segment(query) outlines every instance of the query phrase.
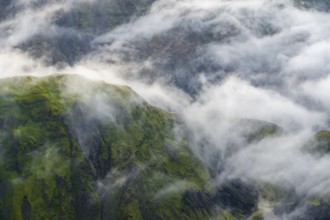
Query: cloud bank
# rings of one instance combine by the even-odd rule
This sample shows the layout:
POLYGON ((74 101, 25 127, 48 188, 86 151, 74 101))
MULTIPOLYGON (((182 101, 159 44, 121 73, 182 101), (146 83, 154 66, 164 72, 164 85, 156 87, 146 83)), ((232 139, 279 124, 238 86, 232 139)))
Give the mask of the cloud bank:
MULTIPOLYGON (((302 1, 229 0, 178 0, 144 1, 140 4, 129 1, 122 7, 119 2, 114 0, 107 2, 101 0, 87 1, 16 1, 5 4, 0 11, 7 16, 0 16, 0 78, 29 74, 42 76, 54 73, 80 74, 92 79, 100 79, 110 83, 124 84, 130 86, 149 102, 176 113, 188 129, 194 151, 209 165, 218 170, 216 181, 236 178, 291 186, 301 195, 328 195, 330 175, 327 169, 330 165, 329 155, 316 157, 304 151, 304 147, 317 131, 329 129, 330 100, 329 96, 330 70, 330 14, 319 6, 327 3, 306 4, 302 1), (275 124, 284 129, 285 135, 263 139, 258 142, 248 143, 240 129, 239 119, 253 119, 275 124), (113 20, 103 30, 90 28, 98 18, 92 12, 100 12, 102 6, 106 11, 115 6, 128 19, 118 19, 112 11, 107 19, 113 20), (90 19, 78 14, 89 15, 90 19), (130 11, 122 11, 129 6, 130 11), (68 17, 71 12, 76 15, 68 17)), ((110 107, 94 103, 101 117, 110 107)))

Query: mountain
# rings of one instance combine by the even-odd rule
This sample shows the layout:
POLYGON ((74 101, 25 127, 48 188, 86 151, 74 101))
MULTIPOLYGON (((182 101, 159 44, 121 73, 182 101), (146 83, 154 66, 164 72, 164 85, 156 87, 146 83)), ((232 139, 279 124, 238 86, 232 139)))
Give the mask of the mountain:
MULTIPOLYGON (((283 189, 271 185, 255 186, 237 179, 227 181, 217 187, 212 186, 212 167, 208 168, 194 154, 185 139, 174 132, 177 124, 175 115, 148 104, 128 87, 108 84, 100 81, 92 81, 76 75, 53 75, 41 78, 29 76, 8 78, 0 80, 0 187, 0 219, 189 219, 261 219, 264 212, 259 206, 261 198, 274 202, 273 208, 282 215, 289 207, 283 201, 291 200, 290 207, 298 201, 296 195, 283 193, 283 189)), ((279 135, 283 132, 273 124, 247 119, 236 121, 246 130, 245 137, 248 142, 260 140, 270 135, 279 135)), ((322 146, 328 140, 326 131, 316 135, 322 146)), ((311 213, 318 206, 312 205, 311 213)))
POLYGON ((330 78, 329 54, 330 50, 330 5, 328 0, 291 0, 279 1, 257 0, 203 0, 0 0, 0 219, 160 219, 275 220, 279 219, 298 220, 330 220, 329 168, 330 164, 330 103, 328 99, 330 78), (126 85, 112 85, 105 82, 113 78, 126 85), (78 75, 52 73, 77 73, 92 79, 84 78, 78 75), (129 87, 137 89, 138 94, 129 87))
POLYGON ((142 219, 163 219, 179 217, 189 219, 207 215, 207 210, 192 209, 184 201, 185 192, 206 192, 209 178, 208 173, 200 162, 193 155, 184 142, 175 139, 175 134, 171 131, 174 124, 174 115, 149 105, 128 88, 123 86, 113 86, 100 82, 90 82, 77 76, 58 75, 44 78, 24 77, 1 80, 0 92, 1 164, 0 168, 1 200, 1 219, 142 219), (91 99, 84 94, 65 90, 66 85, 77 83, 84 87, 88 86, 91 99), (98 96, 102 102, 93 103, 98 96))
MULTIPOLYGON (((228 181, 216 188, 212 187, 212 169, 206 167, 199 158, 194 155, 186 140, 175 133, 176 116, 163 110, 148 104, 127 86, 111 85, 98 81, 92 81, 76 75, 54 75, 40 78, 29 76, 9 78, 0 81, 0 147, 1 152, 0 175, 0 219, 204 219, 217 216, 217 219, 226 219, 243 218, 258 219, 258 192, 256 187, 238 180, 228 181)), ((259 134, 247 132, 247 139, 251 140, 253 134, 256 140, 261 138, 260 134, 268 135, 276 132, 274 125, 251 120, 243 120, 242 126, 253 124, 259 134)))

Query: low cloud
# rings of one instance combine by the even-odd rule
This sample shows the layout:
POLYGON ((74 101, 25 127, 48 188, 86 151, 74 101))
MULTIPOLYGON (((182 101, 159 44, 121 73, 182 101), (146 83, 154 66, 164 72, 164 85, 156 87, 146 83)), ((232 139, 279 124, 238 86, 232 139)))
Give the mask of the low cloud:
MULTIPOLYGON (((83 2, 94 3, 101 1, 48 1, 40 6, 35 6, 36 1, 16 1, 17 12, 0 22, 0 78, 27 74, 40 76, 61 72, 81 75, 94 80, 103 80, 108 83, 124 84, 129 86, 150 103, 175 112, 189 130, 192 148, 209 166, 213 166, 219 171, 216 177, 216 181, 239 178, 251 181, 266 182, 293 187, 299 194, 306 195, 317 194, 321 196, 329 193, 329 154, 318 158, 304 151, 304 147, 317 131, 329 129, 330 100, 329 96, 330 70, 329 61, 330 13, 294 6, 293 1, 239 0, 232 1, 158 0, 149 5, 143 13, 136 15, 101 34, 90 34, 87 43, 90 47, 81 58, 60 66, 46 63, 44 57, 35 57, 19 46, 40 35, 53 37, 66 33, 84 33, 76 27, 62 27, 53 20, 62 11, 68 11, 83 2), (284 130, 284 134, 251 143, 246 140, 242 125, 239 119, 257 120, 278 125, 284 130)), ((97 117, 114 121, 111 103, 104 105, 104 95, 94 96, 87 86, 78 91, 84 94, 90 106, 90 112, 97 117)), ((180 190, 184 183, 179 182, 179 187, 174 186, 164 189, 164 193, 180 190)), ((74 93, 80 82, 68 86, 74 93)), ((40 51, 44 54, 50 51, 40 51)))

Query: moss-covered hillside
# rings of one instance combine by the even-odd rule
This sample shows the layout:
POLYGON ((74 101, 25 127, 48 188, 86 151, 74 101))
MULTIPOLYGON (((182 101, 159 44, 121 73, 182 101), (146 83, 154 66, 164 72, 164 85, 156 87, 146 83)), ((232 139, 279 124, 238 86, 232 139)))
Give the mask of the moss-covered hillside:
POLYGON ((194 207, 194 201, 186 201, 186 192, 197 193, 207 192, 209 178, 208 173, 193 155, 184 142, 176 139, 172 131, 174 124, 174 116, 146 103, 127 87, 110 85, 100 82, 92 82, 77 76, 57 75, 44 78, 24 77, 0 80, 0 144, 1 148, 0 173, 0 219, 204 219, 210 212, 203 207, 194 207))
MULTIPOLYGON (((156 219, 244 219, 257 220, 267 213, 259 204, 266 200, 271 204, 270 209, 282 215, 288 207, 296 207, 298 201, 305 200, 272 185, 259 187, 234 179, 212 187, 212 176, 215 171, 203 164, 191 151, 186 141, 175 133, 176 120, 174 115, 148 104, 128 87, 111 85, 97 81, 91 81, 76 75, 54 75, 41 78, 27 76, 4 79, 0 80, 0 219, 24 219, 156 219), (281 203, 283 199, 289 203, 281 203)), ((281 134, 281 129, 272 124, 248 119, 240 121, 241 127, 247 131, 242 133, 247 142, 256 141, 273 134, 281 134)), ((328 132, 320 132, 316 137, 322 149, 328 149, 328 132)), ((329 203, 313 198, 310 208, 312 214, 329 203)))

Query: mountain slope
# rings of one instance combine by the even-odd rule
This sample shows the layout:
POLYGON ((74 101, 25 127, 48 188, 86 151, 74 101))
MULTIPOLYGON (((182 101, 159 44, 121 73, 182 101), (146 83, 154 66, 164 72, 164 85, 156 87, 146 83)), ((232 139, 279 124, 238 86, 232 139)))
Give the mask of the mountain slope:
POLYGON ((183 200, 185 191, 198 192, 207 191, 208 173, 183 142, 176 140, 172 131, 174 125, 173 115, 151 106, 146 103, 127 87, 109 85, 99 82, 90 82, 79 77, 58 75, 44 78, 25 77, 8 79, 0 81, 0 123, 1 163, 0 167, 1 203, 0 208, 1 219, 103 219, 177 219, 191 219, 209 215, 206 209, 192 209, 183 200), (66 87, 67 83, 71 85, 75 83, 92 89, 84 94, 79 91, 68 91, 66 87))
MULTIPOLYGON (((327 201, 317 197, 302 197, 287 189, 265 183, 251 184, 238 179, 231 179, 213 187, 213 174, 221 171, 205 165, 192 153, 187 142, 175 132, 176 120, 174 115, 148 104, 128 87, 88 80, 76 75, 53 75, 40 78, 28 76, 11 78, 0 80, 0 219, 227 219, 261 219, 263 215, 273 211, 277 216, 283 216, 289 211, 301 206, 307 207, 307 214, 313 219, 321 219, 330 215, 324 210, 329 206, 327 201), (259 205, 268 201, 270 210, 265 210, 259 205)), ((283 131, 274 124, 250 119, 237 120, 243 136, 248 144, 273 135, 281 135, 283 131)), ((316 150, 328 150, 328 132, 324 131, 317 134, 316 139, 320 145, 314 145, 316 150)))

